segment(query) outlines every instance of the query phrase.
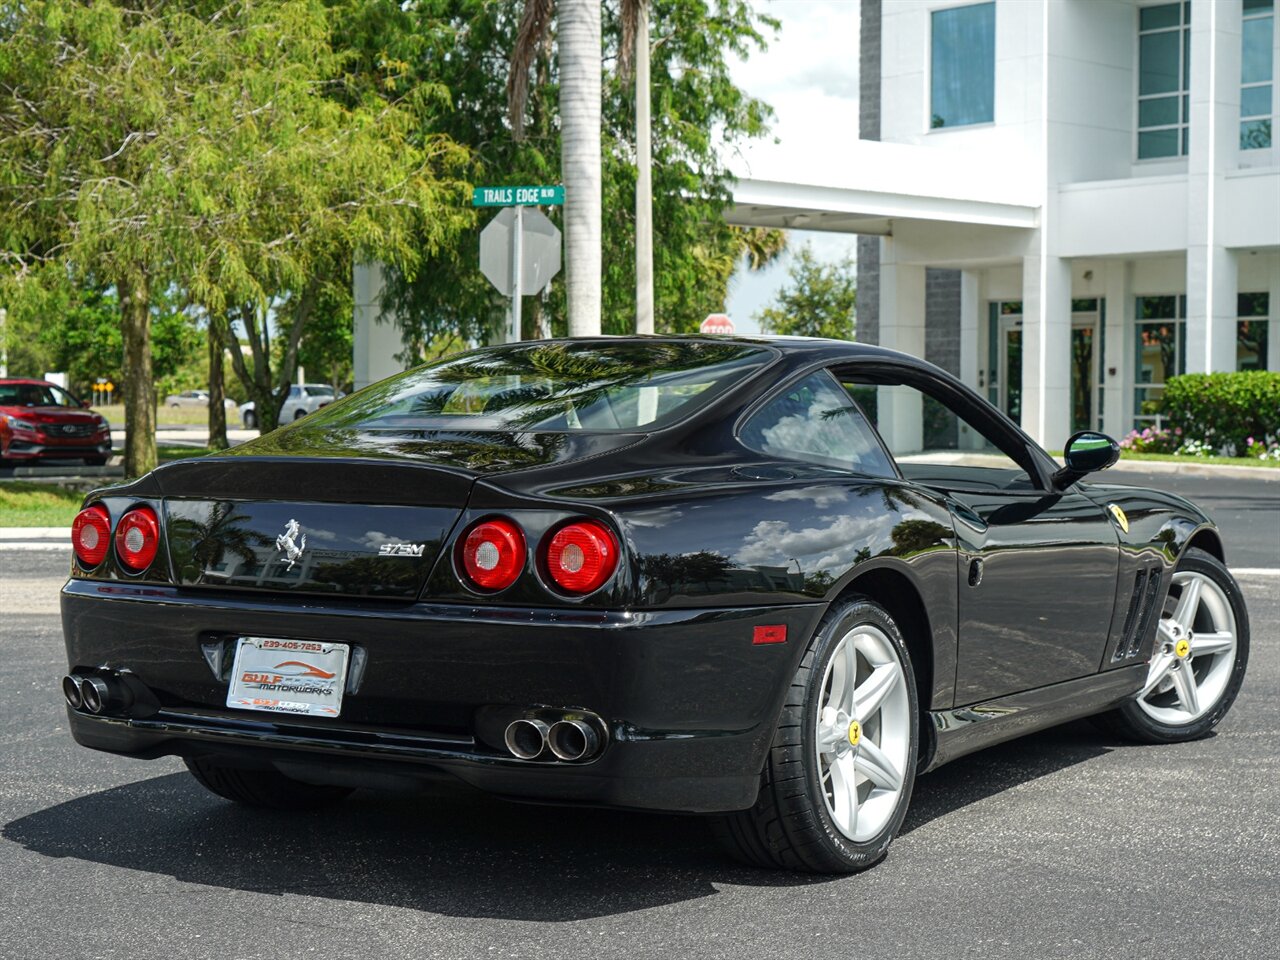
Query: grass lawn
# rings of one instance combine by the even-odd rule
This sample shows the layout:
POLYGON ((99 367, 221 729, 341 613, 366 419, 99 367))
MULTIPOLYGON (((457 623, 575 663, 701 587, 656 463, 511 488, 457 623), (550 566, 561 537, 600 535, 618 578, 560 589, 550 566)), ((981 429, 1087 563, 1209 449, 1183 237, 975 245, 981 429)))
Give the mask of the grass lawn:
POLYGON ((69 527, 80 507, 85 491, 48 484, 17 481, 0 482, 0 527, 69 527))
MULTIPOLYGON (((173 425, 208 425, 208 409, 203 407, 165 407, 162 400, 156 412, 158 426, 173 425)), ((114 427, 123 428, 125 421, 125 409, 122 403, 93 407, 94 411, 103 415, 114 427)), ((239 425, 239 413, 229 408, 227 412, 228 426, 235 427, 239 425)))
POLYGON ((165 444, 157 446, 157 455, 160 463, 167 463, 173 461, 200 457, 216 452, 205 446, 185 445, 172 445, 165 444))
MULTIPOLYGON (((1224 465, 1255 467, 1266 469, 1280 469, 1280 461, 1271 460, 1265 461, 1256 458, 1211 456, 1203 457, 1157 453, 1136 452, 1121 449, 1121 460, 1165 462, 1184 464, 1224 465)), ((1062 450, 1051 450, 1049 454, 1061 462, 1062 458, 1062 450)))
MULTIPOLYGON (((86 491, 92 486, 123 482, 116 478, 102 477, 76 487, 21 481, 5 481, 0 484, 0 527, 68 527, 79 510, 86 491)), ((212 452, 204 446, 159 446, 158 455, 161 463, 207 455, 212 452)))
POLYGON ((1244 457, 1226 457, 1216 456, 1200 457, 1168 454, 1122 451, 1121 456, 1123 460, 1168 462, 1190 464, 1249 466, 1265 469, 1280 469, 1280 461, 1271 460, 1265 461, 1256 458, 1244 457))

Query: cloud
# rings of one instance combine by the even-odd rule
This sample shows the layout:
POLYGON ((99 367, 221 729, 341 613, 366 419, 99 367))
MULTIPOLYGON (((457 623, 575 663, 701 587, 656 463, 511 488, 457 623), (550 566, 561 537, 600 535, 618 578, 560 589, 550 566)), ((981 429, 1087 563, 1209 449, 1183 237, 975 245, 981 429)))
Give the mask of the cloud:
POLYGON ((811 500, 818 509, 826 509, 837 503, 847 502, 849 492, 845 488, 834 486, 816 486, 802 489, 789 489, 770 494, 765 499, 776 502, 784 502, 802 500, 811 500))
POLYGON ((757 523, 734 558, 743 565, 783 565, 793 559, 799 561, 802 570, 820 569, 832 566, 850 566, 859 550, 870 545, 883 520, 874 514, 858 517, 844 515, 819 518, 829 526, 794 529, 788 521, 767 520, 757 523))
POLYGON ((684 511, 680 508, 669 506, 664 506, 648 510, 635 512, 627 515, 627 522, 636 527, 659 528, 669 526, 683 519, 684 511))

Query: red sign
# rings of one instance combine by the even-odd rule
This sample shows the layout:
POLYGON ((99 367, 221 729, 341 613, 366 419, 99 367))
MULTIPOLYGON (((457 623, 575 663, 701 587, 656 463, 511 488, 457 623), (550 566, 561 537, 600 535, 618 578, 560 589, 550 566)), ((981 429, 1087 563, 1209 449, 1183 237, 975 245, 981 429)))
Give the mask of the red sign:
POLYGON ((728 315, 720 313, 714 313, 708 315, 700 325, 700 333, 707 334, 732 335, 736 330, 728 315))

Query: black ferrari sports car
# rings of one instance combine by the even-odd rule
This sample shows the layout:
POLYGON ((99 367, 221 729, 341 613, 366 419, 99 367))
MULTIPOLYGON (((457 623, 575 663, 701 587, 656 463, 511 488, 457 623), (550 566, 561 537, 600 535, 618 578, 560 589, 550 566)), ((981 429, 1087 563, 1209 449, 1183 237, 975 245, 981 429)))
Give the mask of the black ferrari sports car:
POLYGON ((585 338, 476 349, 393 377, 222 455, 164 465, 134 482, 90 493, 73 526, 74 565, 61 597, 69 670, 62 683, 74 739, 88 747, 135 757, 180 756, 203 786, 241 804, 298 809, 339 800, 353 789, 449 775, 508 799, 709 814, 728 849, 752 864, 819 871, 858 871, 880 860, 902 822, 917 775, 979 748, 1086 715, 1118 734, 1155 743, 1204 737, 1229 710, 1243 679, 1249 647, 1248 616, 1214 523, 1190 502, 1159 491, 1081 481, 1117 459, 1113 440, 1091 431, 1068 438, 1061 465, 1001 413, 944 371, 907 355, 853 343, 798 338, 585 338))

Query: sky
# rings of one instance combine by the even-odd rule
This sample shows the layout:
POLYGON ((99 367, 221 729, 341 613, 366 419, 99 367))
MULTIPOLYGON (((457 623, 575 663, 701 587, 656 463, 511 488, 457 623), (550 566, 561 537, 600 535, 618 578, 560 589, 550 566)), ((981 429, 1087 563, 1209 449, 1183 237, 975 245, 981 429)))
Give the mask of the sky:
MULTIPOLYGON (((728 163, 738 177, 820 182, 817 164, 806 176, 806 157, 828 156, 858 137, 858 29, 859 5, 857 0, 771 0, 756 7, 781 22, 781 30, 769 44, 769 49, 735 65, 733 76, 738 86, 769 104, 775 111, 771 138, 750 145, 728 163)), ((741 267, 731 284, 728 311, 739 333, 759 332, 753 315, 768 305, 785 282, 791 257, 786 254, 764 271, 752 273, 741 267)), ((856 236, 795 230, 789 232, 789 246, 794 250, 808 243, 821 260, 836 260, 855 254, 856 236)))

